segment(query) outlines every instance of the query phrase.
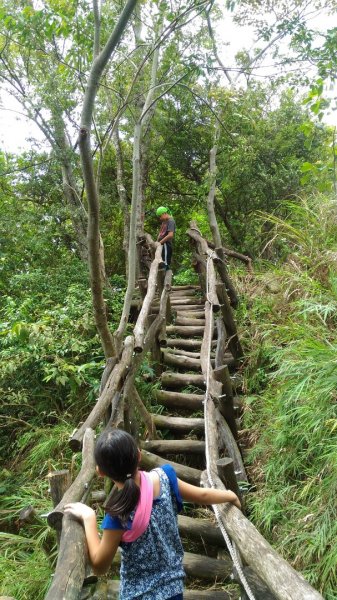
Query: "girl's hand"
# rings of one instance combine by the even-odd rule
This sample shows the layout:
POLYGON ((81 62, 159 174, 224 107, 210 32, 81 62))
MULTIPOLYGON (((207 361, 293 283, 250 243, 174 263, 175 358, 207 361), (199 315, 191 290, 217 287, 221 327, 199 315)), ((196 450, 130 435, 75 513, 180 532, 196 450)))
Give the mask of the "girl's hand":
POLYGON ((77 503, 72 503, 65 505, 64 509, 64 513, 75 517, 84 521, 94 518, 96 519, 96 514, 94 510, 88 506, 79 502, 75 502, 77 503))

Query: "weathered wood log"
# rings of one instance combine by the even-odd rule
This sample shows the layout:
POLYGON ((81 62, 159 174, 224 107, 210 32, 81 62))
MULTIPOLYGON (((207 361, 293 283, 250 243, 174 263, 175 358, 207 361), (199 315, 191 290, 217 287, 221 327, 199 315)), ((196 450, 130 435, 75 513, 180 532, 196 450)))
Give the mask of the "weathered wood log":
MULTIPOLYGON (((147 429, 149 435, 151 439, 156 439, 157 435, 156 428, 151 415, 148 411, 141 398, 135 386, 135 378, 137 371, 139 359, 135 361, 133 366, 128 375, 125 381, 123 392, 124 402, 127 406, 131 407, 131 405, 133 409, 136 409, 142 421, 145 425, 147 429)), ((147 344, 145 342, 145 347, 147 344)))
MULTIPOLYGON (((225 256, 236 258, 246 264, 248 272, 252 273, 253 272, 252 261, 251 257, 248 256, 228 248, 224 247, 222 247, 223 253, 224 251, 225 256)), ((214 249, 216 247, 214 243, 207 239, 206 241, 207 241, 209 248, 214 249)))
POLYGON ((224 458, 218 459, 216 464, 219 477, 224 484, 226 488, 233 491, 239 498, 242 505, 242 497, 240 489, 237 480, 234 469, 234 462, 232 458, 226 457, 224 458))
POLYGON ((178 434, 187 433, 194 431, 200 433, 204 431, 204 420, 201 418, 194 418, 172 417, 152 413, 152 417, 158 429, 168 429, 178 434))
POLYGON ((171 304, 173 308, 177 305, 182 305, 186 306, 193 305, 198 305, 199 307, 204 304, 204 303, 203 299, 199 298, 195 296, 196 297, 182 297, 174 298, 174 296, 171 300, 171 304))
POLYGON ((122 387, 122 383, 130 366, 132 358, 134 341, 132 336, 128 336, 125 340, 122 354, 120 362, 114 366, 106 384, 94 407, 85 421, 71 437, 69 441, 69 445, 73 451, 80 451, 85 431, 89 428, 95 429, 103 417, 116 392, 122 387))
POLYGON ((175 325, 185 325, 192 326, 196 325, 197 326, 204 326, 205 324, 205 320, 201 318, 193 318, 177 317, 175 321, 175 325))
MULTIPOLYGON (((154 336, 153 341, 151 345, 151 357, 153 365, 153 370, 158 378, 162 372, 162 357, 160 344, 158 338, 158 332, 154 336)), ((147 320, 150 326, 154 322, 157 317, 152 314, 148 316, 147 320)))
POLYGON ((171 297, 171 298, 190 297, 200 299, 200 294, 198 295, 196 290, 172 290, 171 297))
POLYGON ((36 512, 35 508, 31 505, 30 505, 26 507, 25 507, 20 511, 18 519, 18 523, 20 527, 27 524, 31 523, 35 520, 36 516, 36 512))
MULTIPOLYGON (((232 570, 232 562, 230 558, 223 557, 222 559, 211 558, 204 555, 195 554, 185 551, 183 559, 183 565, 186 575, 196 578, 214 582, 215 579, 222 581, 228 580, 230 578, 232 570)), ((112 566, 119 567, 121 563, 121 557, 120 552, 117 552, 114 559, 112 566)))
POLYGON ((220 247, 215 250, 217 257, 214 261, 218 271, 221 279, 225 285, 230 301, 230 303, 233 308, 237 308, 239 300, 235 287, 227 269, 225 255, 222 247, 220 247))
POLYGON ((217 589, 210 588, 206 590, 192 589, 184 589, 184 600, 226 600, 230 600, 234 597, 226 592, 226 591, 217 589))
MULTIPOLYGON (((243 572, 251 590, 252 590, 255 600, 277 600, 275 595, 271 592, 269 590, 265 583, 258 577, 250 567, 243 567, 243 572)), ((249 600, 249 598, 241 583, 241 600, 249 600)), ((238 575, 235 567, 233 565, 233 580, 240 584, 240 579, 238 575)))
POLYGON ((171 288, 172 280, 172 271, 168 270, 165 275, 164 282, 164 286, 163 291, 161 295, 159 309, 159 313, 162 317, 162 321, 161 324, 156 331, 155 335, 159 345, 159 347, 166 347, 167 342, 166 325, 171 319, 171 311, 169 293, 171 288))
POLYGON ((85 534, 83 526, 80 522, 69 515, 63 515, 64 506, 68 503, 79 501, 85 502, 86 498, 90 491, 90 483, 95 473, 94 446, 94 431, 87 429, 83 439, 82 466, 79 474, 58 505, 48 516, 48 524, 58 530, 62 527, 58 557, 55 572, 51 586, 44 600, 77 600, 85 578, 88 561, 88 554, 85 534))
POLYGON ((196 387, 205 388, 205 381, 203 376, 198 374, 186 373, 178 373, 166 371, 161 376, 161 382, 163 387, 173 388, 186 387, 192 385, 196 387))
POLYGON ((173 285, 171 289, 172 289, 172 291, 192 290, 200 290, 200 286, 197 284, 187 284, 185 285, 173 285))
MULTIPOLYGON (((171 296, 171 304, 173 311, 177 305, 183 306, 185 310, 191 310, 189 306, 196 306, 200 310, 201 306, 203 306, 204 302, 202 298, 195 296, 191 296, 185 297, 180 295, 177 297, 171 296)), ((155 307, 159 305, 159 299, 155 298, 152 303, 152 306, 155 307)))
MULTIPOLYGON (((322 596, 308 584, 306 580, 289 565, 271 546, 263 537, 249 520, 234 505, 227 503, 219 506, 220 513, 226 530, 236 545, 243 559, 265 583, 278 600, 323 600, 322 596)), ((206 487, 210 485, 205 470, 202 475, 202 481, 206 487)), ((215 483, 217 488, 225 489, 221 481, 217 476, 215 483)))
POLYGON ((178 478, 183 480, 194 485, 199 486, 200 482, 201 471, 175 462, 164 459, 157 455, 146 451, 142 449, 141 456, 141 467, 147 470, 162 466, 164 464, 171 464, 176 471, 178 478))
POLYGON ((60 530, 62 526, 62 522, 65 504, 80 501, 85 502, 85 499, 90 492, 90 484, 95 474, 94 443, 94 431, 88 428, 85 432, 83 440, 82 459, 82 465, 79 473, 74 481, 66 491, 58 505, 49 514, 47 518, 49 526, 53 527, 55 529, 60 530))
POLYGON ((107 495, 105 490, 95 490, 91 492, 91 500, 93 503, 97 503, 101 504, 105 502, 107 495))
POLYGON ((212 340, 214 325, 213 314, 211 304, 206 300, 205 307, 205 318, 206 322, 204 332, 201 348, 200 360, 203 377, 206 383, 208 377, 208 393, 214 398, 218 398, 221 393, 221 385, 214 379, 212 365, 210 359, 210 351, 212 340))
MULTIPOLYGON (((208 589, 192 589, 184 588, 184 600, 229 600, 232 598, 224 590, 210 588, 208 589)), ((119 589, 120 585, 118 580, 110 580, 107 582, 103 582, 105 586, 102 586, 102 582, 100 582, 99 587, 96 588, 97 592, 94 593, 94 596, 90 596, 90 600, 103 600, 101 599, 115 600, 119 600, 119 589)), ((265 599, 269 600, 269 598, 265 599)))
POLYGON ((212 305, 215 312, 220 309, 220 303, 217 295, 216 288, 216 277, 214 265, 213 260, 210 256, 207 241, 203 237, 200 232, 195 221, 191 221, 190 227, 187 231, 188 236, 195 241, 197 245, 197 251, 199 247, 201 256, 207 260, 208 290, 208 298, 212 305))
POLYGON ((204 310, 195 310, 191 311, 187 310, 186 311, 180 310, 173 310, 176 314, 177 318, 194 318, 192 319, 200 318, 204 318, 205 315, 204 310))
POLYGON ((248 271, 249 273, 253 273, 252 259, 248 256, 233 250, 223 247, 223 251, 226 256, 232 257, 237 259, 245 263, 248 271))
POLYGON ((224 359, 226 352, 226 339, 227 335, 225 325, 222 316, 218 316, 216 320, 217 338, 217 343, 215 357, 215 368, 220 367, 224 364, 224 359))
POLYGON ((202 408, 204 399, 204 394, 182 393, 169 391, 165 390, 156 390, 155 394, 157 401, 167 407, 194 411, 202 408))
POLYGON ((235 358, 239 359, 243 357, 243 352, 238 336, 237 327, 233 315, 229 300, 224 284, 217 284, 216 286, 217 294, 220 300, 221 304, 221 311, 224 323, 226 328, 228 339, 228 347, 231 352, 235 358))
POLYGON ((165 365, 172 366, 176 368, 184 369, 189 370, 195 370, 200 371, 201 366, 200 359, 194 358, 189 357, 185 355, 177 355, 173 353, 167 352, 163 354, 163 361, 165 365))
MULTIPOLYGON (((69 470, 59 470, 57 471, 49 472, 47 476, 49 481, 49 488, 52 500, 53 506, 55 508, 58 506, 67 490, 71 484, 71 475, 69 470)), ((57 544, 59 547, 61 534, 60 530, 57 530, 56 533, 57 540, 57 544)))
POLYGON ((205 450, 205 445, 203 441, 189 440, 148 440, 140 442, 141 448, 147 451, 161 455, 162 454, 204 454, 205 450))
POLYGON ((148 280, 145 278, 139 278, 138 281, 138 285, 141 297, 144 301, 144 299, 146 296, 148 285, 148 280))
POLYGON ((117 358, 115 357, 111 357, 106 360, 106 362, 105 367, 101 378, 99 395, 103 392, 103 391, 105 387, 111 373, 113 369, 117 362, 117 358))
POLYGON ((202 305, 203 305, 203 300, 202 302, 186 305, 188 304, 176 304, 172 306, 172 310, 182 312, 193 312, 194 310, 199 312, 202 305))
POLYGON ((222 388, 222 392, 219 398, 219 407, 221 414, 225 417, 226 421, 230 428, 233 435, 236 440, 238 439, 238 434, 236 422, 235 418, 234 405, 234 399, 232 382, 229 375, 228 366, 224 365, 214 370, 214 375, 215 379, 221 383, 222 388))
POLYGON ((182 515, 178 515, 178 523, 179 531, 182 537, 199 541, 202 539, 202 541, 208 544, 222 548, 226 548, 226 544, 220 529, 215 520, 193 518, 182 515))
POLYGON ((197 336, 201 336, 203 335, 204 327, 202 326, 183 326, 169 325, 166 329, 168 335, 179 335, 189 337, 197 336))
MULTIPOLYGON (((186 356, 191 358, 200 359, 200 352, 186 350, 186 349, 171 348, 167 347, 168 348, 162 348, 161 352, 182 356, 186 356)), ((214 352, 213 354, 213 359, 214 357, 214 352)))
POLYGON ((185 552, 184 555, 183 564, 185 572, 188 576, 212 581, 216 580, 221 581, 227 580, 230 578, 232 570, 232 562, 230 558, 225 559, 224 556, 221 560, 207 557, 206 556, 185 552))
POLYGON ((196 348, 200 349, 201 345, 201 339, 195 339, 173 338, 168 338, 167 341, 167 347, 170 348, 174 348, 189 349, 196 348))
POLYGON ((155 258, 151 264, 147 287, 146 295, 143 301, 142 307, 135 325, 133 333, 135 342, 134 343, 134 352, 142 352, 143 348, 147 317, 150 311, 150 308, 155 296, 157 276, 158 276, 158 269, 159 265, 162 260, 162 246, 158 242, 155 253, 155 258))
POLYGON ((88 560, 88 553, 85 535, 83 525, 69 515, 65 515, 63 518, 60 546, 55 572, 51 585, 47 594, 44 600, 77 600, 79 596, 85 577, 88 560))
POLYGON ((226 451, 226 453, 229 457, 233 459, 235 474, 239 483, 241 481, 248 483, 248 478, 245 469, 240 451, 231 431, 223 416, 217 408, 216 411, 216 418, 219 443, 220 448, 226 451))

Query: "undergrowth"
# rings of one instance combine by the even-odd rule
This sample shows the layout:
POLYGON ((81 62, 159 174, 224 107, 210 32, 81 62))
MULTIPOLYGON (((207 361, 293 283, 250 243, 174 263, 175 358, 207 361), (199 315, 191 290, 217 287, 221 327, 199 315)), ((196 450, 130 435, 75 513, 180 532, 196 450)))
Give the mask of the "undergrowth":
POLYGON ((245 426, 249 431, 251 446, 249 454, 250 472, 257 489, 256 493, 248 496, 250 513, 257 527, 272 543, 323 595, 326 600, 336 600, 337 578, 336 566, 337 562, 337 365, 337 278, 336 274, 337 254, 337 225, 335 201, 319 198, 310 201, 288 205, 288 216, 284 219, 269 218, 273 225, 272 236, 279 255, 280 244, 284 258, 273 266, 263 263, 257 266, 254 278, 244 282, 245 289, 240 318, 249 357, 246 373, 247 399, 245 413, 245 426))

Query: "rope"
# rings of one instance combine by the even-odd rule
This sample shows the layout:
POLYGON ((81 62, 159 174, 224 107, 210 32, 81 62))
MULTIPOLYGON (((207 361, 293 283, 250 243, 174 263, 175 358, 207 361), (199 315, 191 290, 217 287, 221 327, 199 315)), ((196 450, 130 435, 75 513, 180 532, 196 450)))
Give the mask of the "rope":
MULTIPOLYGON (((249 600, 256 600, 243 572, 235 543, 231 541, 223 522, 218 505, 212 505, 212 507, 222 534, 225 540, 228 550, 238 574, 240 580, 244 588, 249 600)), ((209 483, 212 489, 216 487, 214 483, 210 466, 209 450, 208 429, 207 423, 208 421, 208 401, 212 400, 209 392, 210 370, 210 364, 211 345, 210 343, 208 348, 207 363, 206 388, 205 394, 204 407, 205 435, 206 470, 209 483)), ((216 254, 214 251, 208 256, 206 266, 206 296, 210 306, 209 340, 211 340, 212 328, 213 303, 209 295, 209 267, 210 259, 211 261, 216 254)))

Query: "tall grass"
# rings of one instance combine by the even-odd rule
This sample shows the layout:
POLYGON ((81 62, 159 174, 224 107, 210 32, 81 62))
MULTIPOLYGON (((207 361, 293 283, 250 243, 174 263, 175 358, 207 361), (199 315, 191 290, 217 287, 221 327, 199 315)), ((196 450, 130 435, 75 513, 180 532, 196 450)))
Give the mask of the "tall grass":
POLYGON ((335 201, 319 198, 306 202, 289 204, 287 208, 288 215, 285 220, 270 218, 274 226, 272 234, 276 246, 281 243, 285 260, 266 272, 265 265, 248 287, 247 296, 251 305, 246 317, 250 322, 250 358, 247 377, 249 397, 245 415, 246 424, 255 443, 248 456, 257 490, 251 497, 249 508, 256 524, 281 552, 323 595, 326 600, 336 600, 337 594, 337 345, 337 279, 336 274, 337 248, 337 225, 335 201))

